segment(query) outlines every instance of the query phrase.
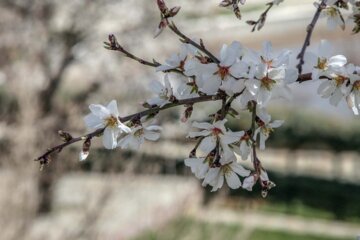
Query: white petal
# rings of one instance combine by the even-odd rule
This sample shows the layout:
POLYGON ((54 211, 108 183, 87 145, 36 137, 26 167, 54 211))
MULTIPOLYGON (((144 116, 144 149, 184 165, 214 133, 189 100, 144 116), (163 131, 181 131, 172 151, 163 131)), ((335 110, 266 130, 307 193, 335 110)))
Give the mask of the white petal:
POLYGON ((192 126, 200 129, 205 129, 209 130, 212 129, 213 125, 209 123, 205 122, 200 122, 202 123, 194 121, 192 124, 192 126))
POLYGON ((340 67, 344 66, 347 62, 347 60, 345 56, 341 55, 337 55, 332 57, 331 57, 328 62, 329 65, 333 67, 340 67))
POLYGON ((131 128, 130 128, 124 124, 119 121, 118 122, 118 128, 121 132, 130 133, 131 132, 131 128))
POLYGON ((226 173, 225 176, 226 181, 228 185, 231 189, 237 189, 241 186, 241 182, 239 178, 235 173, 231 171, 231 172, 226 173))
POLYGON ((293 83, 297 81, 298 77, 299 73, 298 75, 298 70, 293 68, 288 68, 287 70, 286 68, 285 75, 285 79, 286 83, 293 83))
POLYGON ((199 132, 189 132, 188 136, 186 137, 193 138, 201 136, 209 136, 211 133, 211 131, 207 130, 203 130, 199 132))
POLYGON ((261 88, 258 94, 257 101, 260 106, 266 106, 269 101, 271 97, 271 91, 269 91, 266 89, 261 88))
POLYGON ((216 138, 212 136, 207 136, 209 137, 205 137, 201 142, 199 146, 199 149, 205 153, 207 156, 216 146, 216 138))
POLYGON ((244 179, 243 183, 242 188, 248 190, 248 191, 252 191, 252 189, 255 183, 255 177, 251 175, 251 176, 248 177, 244 179))
POLYGON ((161 131, 162 129, 162 127, 156 125, 152 125, 144 128, 147 130, 152 131, 161 131))
POLYGON ((104 131, 103 138, 103 143, 104 147, 108 149, 112 149, 116 148, 117 144, 117 138, 118 132, 111 128, 107 127, 104 131))
POLYGON ((102 119, 103 119, 109 116, 110 114, 109 110, 105 107, 99 104, 91 104, 89 107, 90 111, 96 116, 102 119))
POLYGON ((248 175, 252 172, 246 169, 241 165, 235 162, 232 162, 234 163, 230 163, 232 164, 230 165, 233 171, 243 177, 250 176, 248 175))
POLYGON ((269 124, 271 126, 269 127, 276 128, 277 128, 281 126, 282 124, 283 126, 284 121, 282 120, 276 120, 269 124))
POLYGON ((164 85, 163 85, 158 81, 154 80, 150 82, 149 87, 151 90, 153 92, 157 94, 159 94, 163 91, 164 87, 164 85))
POLYGON ((337 106, 341 100, 343 96, 343 95, 340 89, 338 88, 333 94, 330 98, 330 104, 333 104, 331 105, 337 106))
POLYGON ((241 141, 240 145, 240 149, 241 155, 240 153, 242 160, 247 160, 248 157, 251 152, 251 148, 247 143, 246 141, 241 141))
POLYGON ((112 100, 107 106, 108 111, 109 109, 110 114, 116 117, 120 116, 119 115, 117 104, 116 100, 112 100))
POLYGON ((151 141, 155 141, 159 139, 160 137, 160 133, 156 132, 149 131, 145 131, 144 136, 144 138, 151 141))
POLYGON ((105 123, 104 123, 103 119, 101 119, 97 116, 92 113, 89 114, 84 117, 84 119, 85 123, 88 128, 93 129, 99 129, 105 127, 105 123))
POLYGON ((79 155, 79 160, 82 161, 86 160, 86 159, 89 155, 89 151, 86 152, 82 151, 81 151, 79 155))
POLYGON ((247 75, 248 69, 249 68, 248 64, 243 61, 239 61, 231 66, 229 70, 231 75, 237 78, 244 77, 247 75))
POLYGON ((319 46, 319 53, 318 53, 321 58, 325 58, 329 57, 331 53, 330 52, 329 50, 334 48, 333 47, 330 43, 330 42, 324 39, 322 39, 319 46))

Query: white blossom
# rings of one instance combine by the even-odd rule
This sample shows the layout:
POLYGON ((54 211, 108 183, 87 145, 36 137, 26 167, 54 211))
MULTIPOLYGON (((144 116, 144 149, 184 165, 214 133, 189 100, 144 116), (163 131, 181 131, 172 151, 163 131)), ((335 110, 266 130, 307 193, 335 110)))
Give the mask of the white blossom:
POLYGON ((355 115, 359 115, 360 109, 360 67, 356 67, 352 65, 350 65, 348 69, 351 87, 351 89, 349 94, 347 97, 347 101, 349 106, 352 110, 355 115))
MULTIPOLYGON (((321 16, 327 18, 327 26, 329 30, 335 30, 338 25, 343 31, 345 28, 345 22, 341 13, 339 9, 335 4, 336 0, 328 0, 327 5, 321 12, 321 16)), ((319 8, 319 3, 314 3, 315 7, 319 8)))
POLYGON ((85 123, 89 129, 94 130, 98 129, 105 128, 103 135, 103 143, 104 147, 108 149, 112 149, 116 148, 117 144, 117 139, 119 135, 123 132, 127 133, 131 132, 131 129, 119 121, 119 114, 116 101, 112 100, 106 107, 102 105, 98 104, 91 104, 89 107, 91 113, 87 115, 84 119, 85 123))
POLYGON ((155 69, 157 70, 155 71, 167 71, 173 69, 177 69, 184 70, 185 61, 186 61, 189 52, 189 48, 188 44, 185 44, 185 43, 181 45, 181 49, 179 53, 171 55, 171 57, 165 61, 165 64, 161 65, 155 69))
POLYGON ((259 127, 255 130, 255 134, 254 135, 256 140, 258 133, 260 136, 260 149, 263 150, 265 149, 265 141, 267 140, 274 128, 277 128, 281 126, 284 122, 283 120, 275 120, 275 121, 267 123, 263 122, 258 123, 259 127))
POLYGON ((145 140, 155 141, 159 139, 160 135, 159 131, 163 130, 160 126, 152 125, 153 126, 144 127, 141 125, 139 125, 132 128, 130 133, 119 140, 118 145, 120 147, 123 149, 127 149, 128 148, 134 150, 135 150, 139 149, 142 144, 143 144, 145 140))
POLYGON ((192 173, 199 179, 201 179, 205 178, 207 171, 208 173, 209 168, 209 164, 208 160, 205 159, 207 158, 188 158, 184 160, 185 165, 191 168, 192 173))
POLYGON ((192 138, 199 137, 203 137, 198 147, 202 151, 207 155, 213 150, 214 150, 218 143, 219 143, 226 156, 233 156, 233 152, 228 145, 237 141, 244 135, 244 131, 236 132, 228 131, 225 127, 226 119, 218 121, 212 124, 205 122, 200 123, 198 122, 193 122, 192 126, 202 130, 199 132, 189 132, 188 137, 192 138))
POLYGON ((346 56, 340 55, 331 56, 331 50, 333 49, 330 43, 326 40, 321 40, 317 53, 307 52, 305 55, 305 62, 311 66, 312 68, 312 79, 314 80, 318 80, 320 76, 323 76, 331 72, 335 69, 343 67, 347 62, 346 56))
POLYGON ((150 83, 150 88, 157 96, 147 100, 147 103, 150 105, 156 105, 161 107, 168 103, 170 103, 170 100, 173 96, 173 92, 169 79, 168 74, 165 74, 164 78, 164 82, 163 84, 158 81, 155 80, 150 83))
POLYGON ((239 80, 239 78, 244 77, 248 70, 248 66, 242 61, 238 61, 242 54, 242 47, 239 42, 234 42, 228 46, 225 43, 223 46, 220 53, 220 64, 213 63, 205 64, 201 70, 202 79, 203 81, 201 86, 199 86, 201 91, 207 94, 213 94, 217 92, 220 88, 225 91, 228 95, 232 95, 243 90, 244 86, 243 80, 239 80))
POLYGON ((233 162, 223 164, 219 167, 216 167, 210 168, 206 175, 202 184, 204 186, 209 185, 213 187, 211 191, 216 191, 223 186, 224 180, 225 179, 228 186, 232 189, 236 189, 240 187, 241 187, 241 182, 238 176, 239 175, 245 177, 249 175, 250 171, 244 168, 239 164, 235 162, 237 161, 231 161, 233 162))

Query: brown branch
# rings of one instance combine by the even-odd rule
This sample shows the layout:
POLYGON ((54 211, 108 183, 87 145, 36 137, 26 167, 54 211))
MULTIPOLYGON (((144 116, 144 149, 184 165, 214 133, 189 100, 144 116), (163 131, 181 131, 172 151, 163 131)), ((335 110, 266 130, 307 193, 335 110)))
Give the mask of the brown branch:
MULTIPOLYGON (((210 101, 224 100, 224 96, 220 94, 215 95, 209 95, 201 96, 193 98, 189 98, 180 100, 176 100, 175 102, 169 103, 161 107, 155 107, 133 114, 123 117, 119 117, 119 120, 124 123, 135 119, 139 119, 145 116, 148 116, 170 108, 182 105, 186 105, 210 101)), ((50 148, 42 155, 35 159, 35 161, 40 161, 41 165, 47 164, 50 160, 50 155, 56 152, 60 152, 64 148, 72 144, 80 141, 84 141, 88 139, 102 135, 105 128, 101 128, 94 131, 90 133, 75 138, 71 138, 70 140, 63 143, 50 148)), ((230 109, 231 104, 236 97, 240 96, 244 91, 232 95, 225 104, 222 105, 224 110, 220 113, 225 117, 230 109)), ((311 80, 311 73, 300 75, 297 81, 301 83, 305 81, 311 80)))
POLYGON ((266 19, 267 15, 270 10, 274 5, 273 2, 270 2, 265 5, 268 5, 267 9, 262 13, 257 21, 252 20, 246 21, 247 24, 252 25, 253 25, 251 32, 254 32, 256 29, 256 27, 258 31, 264 26, 266 19))
POLYGON ((150 62, 136 56, 124 49, 118 42, 116 38, 113 34, 111 34, 108 36, 109 42, 104 42, 105 46, 104 47, 109 50, 111 50, 118 51, 122 53, 127 57, 132 59, 140 63, 141 64, 153 67, 157 67, 162 65, 154 60, 152 61, 154 62, 150 62))
MULTIPOLYGON (((175 101, 177 102, 167 104, 161 107, 156 107, 149 109, 133 114, 123 117, 119 117, 120 122, 126 122, 136 118, 140 118, 146 116, 157 113, 160 111, 170 108, 182 105, 192 104, 202 102, 219 100, 220 99, 218 95, 208 95, 204 96, 179 100, 175 101)), ((35 161, 40 161, 40 163, 47 164, 50 160, 50 156, 52 153, 59 152, 64 148, 71 144, 91 138, 99 136, 102 134, 105 128, 101 128, 94 131, 88 134, 79 137, 73 138, 68 141, 48 149, 44 154, 35 159, 35 161)))
POLYGON ((299 62, 297 66, 300 75, 302 72, 302 67, 304 63, 304 57, 306 50, 306 49, 310 44, 311 37, 316 24, 320 16, 321 11, 326 7, 326 1, 328 0, 322 0, 317 9, 310 24, 308 25, 306 30, 307 32, 302 48, 300 52, 297 57, 298 60, 299 58, 299 62))
POLYGON ((199 50, 205 54, 214 62, 218 64, 220 63, 220 60, 214 56, 211 52, 206 49, 203 44, 199 44, 194 41, 181 32, 176 26, 174 22, 172 22, 168 25, 170 29, 182 39, 182 41, 195 47, 199 50))

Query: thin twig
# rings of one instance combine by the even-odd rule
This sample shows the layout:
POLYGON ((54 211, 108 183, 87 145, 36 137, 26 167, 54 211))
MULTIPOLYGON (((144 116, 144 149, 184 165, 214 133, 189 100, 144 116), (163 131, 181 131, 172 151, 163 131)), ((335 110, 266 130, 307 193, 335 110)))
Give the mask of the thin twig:
MULTIPOLYGON (((198 97, 179 100, 173 103, 169 103, 161 107, 156 107, 149 109, 133 114, 123 117, 119 117, 120 122, 126 122, 131 120, 135 118, 139 118, 153 114, 166 109, 182 105, 198 103, 200 102, 213 101, 221 99, 218 95, 207 95, 198 97)), ((59 152, 64 148, 71 144, 91 138, 96 137, 101 135, 106 128, 102 128, 94 131, 88 134, 79 137, 73 138, 68 141, 50 148, 42 155, 35 159, 35 161, 44 161, 46 164, 49 158, 52 153, 59 152)))
POLYGON ((266 19, 267 15, 269 11, 274 5, 274 3, 272 2, 265 4, 268 5, 267 9, 262 13, 257 21, 250 20, 246 22, 248 23, 246 24, 253 25, 251 32, 254 32, 256 29, 256 27, 258 31, 264 26, 266 19))
POLYGON ((220 63, 220 60, 214 56, 211 52, 206 49, 203 44, 199 44, 194 41, 181 32, 176 26, 174 22, 172 22, 168 25, 171 30, 180 37, 181 37, 183 42, 190 44, 195 47, 199 50, 206 54, 212 61, 218 64, 220 63))
POLYGON ((308 25, 306 30, 307 32, 304 42, 304 43, 300 52, 297 57, 298 60, 299 58, 299 62, 297 66, 300 75, 302 72, 302 67, 304 63, 304 57, 306 50, 306 49, 310 44, 311 37, 316 24, 320 16, 321 12, 326 6, 326 1, 328 0, 322 0, 318 7, 310 24, 308 25))
POLYGON ((118 42, 116 38, 113 34, 110 34, 108 38, 109 40, 109 42, 104 42, 105 46, 106 49, 111 50, 118 51, 122 53, 127 57, 132 59, 144 65, 150 66, 153 67, 157 67, 162 65, 154 60, 152 61, 154 62, 150 62, 136 56, 124 49, 118 42))

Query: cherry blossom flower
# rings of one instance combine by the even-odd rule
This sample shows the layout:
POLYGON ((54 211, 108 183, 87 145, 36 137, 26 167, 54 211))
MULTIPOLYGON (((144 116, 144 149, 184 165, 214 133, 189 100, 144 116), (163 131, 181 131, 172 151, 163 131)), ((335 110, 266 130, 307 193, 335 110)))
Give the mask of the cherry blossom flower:
POLYGON ((311 52, 307 52, 305 55, 305 59, 307 63, 311 66, 312 66, 312 79, 314 80, 318 80, 320 76, 325 75, 335 69, 343 67, 347 62, 347 60, 345 56, 341 55, 331 56, 331 51, 332 47, 330 43, 326 40, 321 40, 318 50, 318 51, 317 55, 311 52))
MULTIPOLYGON (((327 19, 327 26, 329 30, 335 30, 337 26, 341 26, 340 27, 343 31, 345 28, 345 22, 343 17, 339 9, 336 5, 333 5, 338 1, 334 0, 330 0, 327 2, 327 6, 322 10, 321 15, 322 17, 326 17, 327 19)), ((319 5, 320 4, 315 2, 314 4, 317 9, 319 5)))
POLYGON ((263 64, 268 68, 266 69, 281 67, 279 66, 288 65, 289 63, 289 58, 291 54, 291 50, 284 50, 280 52, 280 53, 276 55, 273 53, 272 46, 271 42, 267 41, 265 42, 264 42, 262 46, 262 50, 260 53, 256 51, 249 49, 247 51, 245 55, 245 59, 250 62, 256 65, 263 64))
POLYGON ((170 103, 171 98, 173 98, 173 92, 169 79, 168 74, 166 74, 164 78, 164 84, 160 83, 160 82, 155 80, 150 83, 150 88, 154 93, 158 95, 158 96, 155 97, 148 100, 147 101, 148 104, 152 106, 152 105, 156 105, 161 107, 168 103, 170 103))
POLYGON ((159 131, 163 130, 160 126, 152 125, 153 126, 143 127, 142 125, 138 125, 131 129, 131 132, 127 135, 119 140, 118 145, 120 147, 123 149, 127 149, 128 148, 134 150, 135 150, 139 149, 142 144, 143 144, 145 140, 155 141, 159 139, 160 135, 159 131))
POLYGON ((188 158, 184 160, 185 165, 191 168, 192 173, 199 179, 201 179, 205 178, 207 171, 208 173, 209 167, 209 162, 208 158, 188 158))
POLYGON ((189 48, 188 44, 182 44, 181 47, 181 49, 179 53, 171 55, 171 57, 165 61, 165 64, 161 65, 155 69, 157 70, 155 71, 167 71, 173 69, 177 69, 177 68, 183 71, 184 69, 185 62, 189 52, 189 48))
POLYGON ((276 128, 280 127, 284 122, 283 120, 274 120, 276 121, 266 123, 260 120, 258 123, 259 127, 255 130, 255 134, 254 135, 256 140, 259 133, 260 137, 260 149, 263 150, 265 149, 265 142, 268 138, 269 137, 271 132, 273 132, 273 129, 276 128))
POLYGON ((187 136, 191 138, 200 137, 205 137, 201 141, 198 148, 203 151, 206 156, 213 150, 214 150, 218 143, 219 143, 224 152, 226 156, 232 156, 233 154, 232 150, 230 149, 228 145, 237 141, 244 135, 244 131, 237 132, 227 131, 224 125, 227 121, 226 119, 219 121, 212 124, 205 122, 201 123, 195 122, 191 125, 196 128, 203 129, 199 132, 190 132, 187 136))
POLYGON ((352 110, 355 115, 359 115, 360 109, 360 67, 356 67, 352 65, 349 66, 348 71, 350 72, 349 76, 351 85, 351 89, 349 94, 347 97, 347 101, 349 106, 352 110))
POLYGON ((349 93, 351 87, 348 83, 349 81, 349 77, 348 70, 352 71, 348 67, 344 67, 342 68, 334 69, 334 72, 329 74, 329 78, 321 79, 321 84, 319 85, 318 92, 323 98, 329 98, 331 104, 335 106, 337 106, 340 101, 343 97, 349 93))
POLYGON ((238 60, 242 54, 242 47, 239 42, 234 42, 228 46, 224 44, 220 52, 220 64, 211 63, 204 65, 205 69, 202 69, 203 85, 199 87, 204 93, 209 94, 213 94, 217 92, 221 85, 221 89, 225 91, 228 95, 232 95, 243 90, 244 86, 243 81, 237 79, 245 76, 248 70, 248 66, 243 62, 238 60))
POLYGON ((257 180, 258 179, 257 174, 251 174, 250 176, 246 177, 243 181, 242 188, 248 190, 248 191, 252 191, 252 189, 255 184, 257 180))
POLYGON ((243 177, 249 176, 250 172, 250 171, 244 168, 238 163, 234 160, 234 161, 227 163, 225 163, 218 167, 214 167, 210 168, 206 175, 202 184, 204 186, 209 185, 213 187, 211 191, 216 191, 223 186, 224 180, 225 179, 228 186, 232 189, 236 189, 240 187, 241 187, 241 182, 238 176, 239 175, 243 177))
POLYGON ((255 100, 259 105, 261 107, 266 107, 271 98, 277 97, 290 98, 290 90, 287 85, 291 83, 296 81, 298 75, 296 71, 286 71, 287 69, 281 67, 268 69, 268 65, 263 64, 258 67, 255 73, 254 77, 244 82, 248 91, 253 95, 255 100))
POLYGON ((249 155, 250 155, 252 148, 251 136, 246 133, 244 133, 243 136, 241 136, 240 140, 233 145, 231 145, 234 152, 241 156, 242 160, 247 160, 249 155))
POLYGON ((119 114, 116 101, 112 100, 106 107, 102 105, 98 104, 91 104, 89 107, 91 113, 87 115, 84 119, 85 123, 90 130, 93 130, 105 128, 103 135, 103 143, 104 147, 108 149, 112 149, 116 148, 117 144, 117 139, 119 135, 123 132, 127 133, 131 132, 131 129, 119 121, 119 114))

